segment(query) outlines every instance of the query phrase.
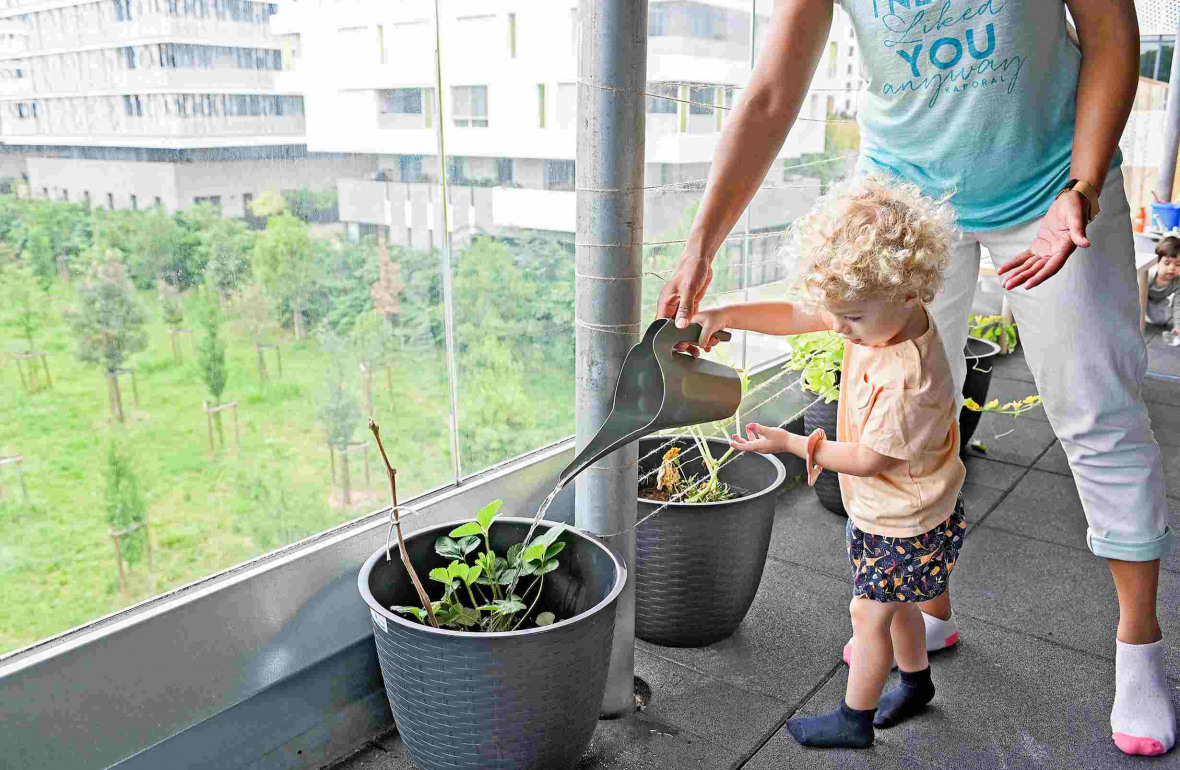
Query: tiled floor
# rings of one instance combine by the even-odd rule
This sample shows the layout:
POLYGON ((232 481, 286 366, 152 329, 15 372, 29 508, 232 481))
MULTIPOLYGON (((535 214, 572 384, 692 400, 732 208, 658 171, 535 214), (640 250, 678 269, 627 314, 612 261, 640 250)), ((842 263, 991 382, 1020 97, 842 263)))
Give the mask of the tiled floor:
MULTIPOLYGON (((1030 413, 1017 421, 985 415, 976 437, 988 446, 987 457, 971 457, 965 494, 971 529, 955 575, 953 592, 962 643, 932 660, 938 695, 927 713, 898 728, 878 732, 876 746, 863 752, 802 750, 780 727, 791 714, 824 712, 839 702, 847 676, 839 654, 851 631, 846 609, 850 589, 843 541, 845 520, 825 511, 806 487, 785 494, 779 504, 771 548, 758 598, 735 636, 705 649, 670 649, 639 643, 636 668, 653 690, 649 708, 631 718, 602 722, 578 770, 668 768, 1067 768, 1180 767, 1180 753, 1149 761, 1124 758, 1109 740, 1117 601, 1106 567, 1085 549, 1082 510, 1062 453, 1042 413, 1030 413)), ((387 770, 413 768, 395 734, 379 737, 336 766, 340 770, 387 770)), ((1180 641, 1180 554, 1167 559, 1160 586, 1160 619, 1167 638, 1180 641)), ((1003 399, 1033 393, 1032 377, 1016 355, 997 366, 992 395, 1003 399)), ((1180 423, 1180 383, 1145 387, 1158 434, 1163 423, 1180 423)), ((1163 447, 1165 467, 1180 471, 1180 430, 1163 447)), ((1178 642, 1168 653, 1169 675, 1180 685, 1180 646, 1178 642)), ((1174 523, 1180 524, 1180 484, 1171 503, 1174 523)))

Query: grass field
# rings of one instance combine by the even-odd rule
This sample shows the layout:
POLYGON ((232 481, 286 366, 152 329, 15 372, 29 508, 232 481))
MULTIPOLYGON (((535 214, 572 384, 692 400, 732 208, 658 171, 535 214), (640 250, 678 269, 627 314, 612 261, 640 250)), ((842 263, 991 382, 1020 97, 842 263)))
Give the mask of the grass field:
MULTIPOLYGON (((202 403, 206 396, 189 339, 183 343, 184 362, 175 364, 167 331, 150 294, 140 295, 148 314, 149 348, 131 359, 138 380, 139 406, 134 405, 129 381, 122 386, 126 424, 112 422, 103 373, 76 360, 73 339, 60 314, 73 303, 71 289, 58 286, 47 296, 49 323, 36 345, 48 354, 54 388, 31 394, 24 392, 13 363, 0 368, 0 456, 21 454, 31 505, 25 507, 13 466, 0 468, 0 655, 349 520, 386 504, 387 487, 377 452, 369 452, 372 483, 366 486, 359 453, 352 462, 352 488, 360 493, 351 508, 328 503, 333 488, 324 430, 317 417, 327 367, 342 367, 359 397, 359 371, 355 361, 330 359, 314 341, 281 337, 283 377, 278 378, 272 357, 270 383, 260 383, 252 338, 228 307, 223 330, 230 378, 222 401, 238 401, 241 452, 235 451, 231 415, 224 419, 225 448, 210 453, 202 403), (155 562, 150 571, 145 559, 129 570, 127 592, 119 593, 114 550, 108 532, 104 499, 108 446, 117 440, 128 454, 146 504, 155 562)), ((445 368, 441 350, 416 351, 390 368, 391 391, 383 371, 373 377, 374 409, 394 465, 399 468, 399 491, 404 498, 451 479, 445 368)), ((528 392, 521 395, 544 417, 531 435, 555 440, 572 431, 573 371, 526 379, 528 392)), ((461 393, 461 411, 481 406, 461 393)), ((15 351, 17 342, 6 338, 0 345, 15 351)), ((480 469, 468 461, 465 447, 465 473, 480 469)), ((370 439, 362 426, 354 441, 370 439)))

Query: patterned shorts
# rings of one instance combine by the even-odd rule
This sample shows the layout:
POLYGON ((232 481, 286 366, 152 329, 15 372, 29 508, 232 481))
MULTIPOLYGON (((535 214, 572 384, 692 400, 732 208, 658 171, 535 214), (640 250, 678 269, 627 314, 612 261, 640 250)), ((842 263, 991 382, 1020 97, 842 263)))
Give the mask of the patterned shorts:
POLYGON ((965 533, 964 504, 960 495, 951 518, 927 532, 910 538, 896 538, 864 533, 848 521, 846 529, 848 553, 853 573, 853 595, 881 602, 923 602, 935 598, 946 590, 949 576, 956 563, 965 533))

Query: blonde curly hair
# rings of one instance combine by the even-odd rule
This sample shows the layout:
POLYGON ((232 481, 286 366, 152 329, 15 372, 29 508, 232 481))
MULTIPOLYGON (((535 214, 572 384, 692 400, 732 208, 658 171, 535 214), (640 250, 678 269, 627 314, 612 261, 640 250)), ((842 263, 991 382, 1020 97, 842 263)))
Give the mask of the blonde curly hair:
POLYGON ((949 262, 953 238, 957 235, 954 213, 946 198, 936 200, 923 195, 916 184, 900 183, 878 174, 842 183, 821 198, 810 212, 800 219, 793 228, 798 255, 798 289, 807 301, 817 305, 877 298, 900 300, 914 295, 923 303, 931 302, 942 284, 942 274, 949 262))

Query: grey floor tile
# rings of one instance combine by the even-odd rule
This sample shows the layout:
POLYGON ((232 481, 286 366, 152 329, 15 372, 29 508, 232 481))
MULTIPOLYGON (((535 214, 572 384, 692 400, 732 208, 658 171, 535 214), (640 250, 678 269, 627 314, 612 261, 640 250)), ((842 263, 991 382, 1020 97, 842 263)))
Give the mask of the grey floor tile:
POLYGON ((1148 367, 1150 371, 1158 372, 1175 376, 1180 376, 1180 348, 1168 346, 1159 336, 1155 336, 1148 344, 1148 367))
POLYGON ((989 487, 1000 490, 1009 490, 1026 471, 1024 467, 991 460, 978 454, 970 452, 964 458, 967 471, 966 482, 989 487))
MULTIPOLYGON (((965 616, 974 617, 1023 633, 1112 660, 1114 655, 1114 636, 1118 620, 1117 596, 1106 563, 1085 551, 1031 539, 986 526, 974 530, 966 541, 952 579, 951 592, 955 608, 965 616)), ((1161 571, 1159 587, 1159 619, 1165 638, 1180 639, 1180 616, 1176 613, 1180 600, 1180 580, 1174 572, 1161 571)), ((1167 650, 1169 676, 1180 677, 1180 646, 1167 650)))
MULTIPOLYGON (((1009 494, 985 522, 985 527, 995 527, 1049 541, 1076 549, 1085 549, 1087 526, 1083 509, 1072 477, 1032 470, 1009 494)), ((1175 530, 1180 529, 1180 502, 1168 497, 1170 526, 1175 530)), ((1180 554, 1175 549, 1162 563, 1166 569, 1180 570, 1180 554)))
POLYGON ((1025 360, 1022 348, 1018 348, 1015 352, 1007 356, 996 357, 993 367, 993 376, 1019 380, 1032 384, 1034 380, 1025 360))
POLYGON ((847 608, 850 597, 850 578, 837 579, 768 559, 757 596, 744 622, 732 637, 707 647, 696 649, 665 648, 641 643, 639 648, 680 663, 742 689, 762 694, 793 705, 820 682, 840 659, 841 653, 851 631, 847 608))
MULTIPOLYGON (((993 375, 987 396, 988 400, 998 399, 1001 404, 1022 400, 1038 393, 1035 386, 1032 382, 993 375)), ((1048 420, 1043 408, 1035 408, 1022 415, 1021 419, 1032 419, 1047 422, 1048 420)))
POLYGON ((1175 406, 1180 406, 1180 382, 1170 380, 1156 379, 1149 377, 1143 382, 1143 396, 1146 401, 1175 406))
POLYGON ((1180 408, 1170 405, 1148 402, 1147 406, 1153 432, 1157 442, 1162 446, 1168 446, 1175 447, 1180 446, 1180 408))
POLYGON ((717 770, 736 766, 742 756, 717 743, 681 730, 642 713, 624 719, 600 721, 588 751, 576 766, 576 770, 676 770, 683 769, 717 770))
MULTIPOLYGON (((1108 716, 1113 697, 1113 664, 965 617, 960 622, 964 640, 957 649, 931 662, 938 693, 930 708, 920 716, 894 728, 877 732, 877 743, 871 750, 824 752, 801 749, 787 734, 774 737, 745 768, 816 767, 1059 768, 1091 770, 1143 767, 1144 761, 1123 756, 1111 743, 1108 716)), ((807 714, 827 712, 838 705, 847 681, 844 668, 800 712, 807 714)), ((1175 767, 1180 760, 1171 756, 1148 764, 1175 767)), ((895 686, 895 675, 886 687, 895 686)))
MULTIPOLYGON (((1031 466, 1056 439, 1051 427, 1047 422, 990 413, 984 413, 972 440, 986 445, 987 451, 982 457, 1021 466, 1031 466)), ((973 456, 980 456, 975 450, 969 449, 968 453, 973 456)))
POLYGON ((828 512, 819 502, 812 489, 804 484, 784 496, 778 501, 769 554, 772 559, 803 567, 836 579, 851 579, 847 557, 845 528, 848 518, 828 512))
POLYGON ((1071 476, 1071 473, 1066 456, 1060 442, 1055 442, 1034 466, 1035 469, 1067 476, 1071 476))
POLYGON ((1001 490, 968 482, 963 485, 962 492, 968 525, 973 526, 988 514, 1005 493, 1001 490))
POLYGON ((367 745, 348 757, 328 766, 327 770, 416 770, 416 766, 408 759, 400 742, 393 741, 394 751, 389 751, 375 746, 367 745))
POLYGON ((662 657, 657 649, 651 647, 636 652, 636 674, 645 680, 652 689, 652 699, 643 716, 703 737, 739 753, 748 752, 763 741, 794 706, 773 698, 738 688, 662 657))

